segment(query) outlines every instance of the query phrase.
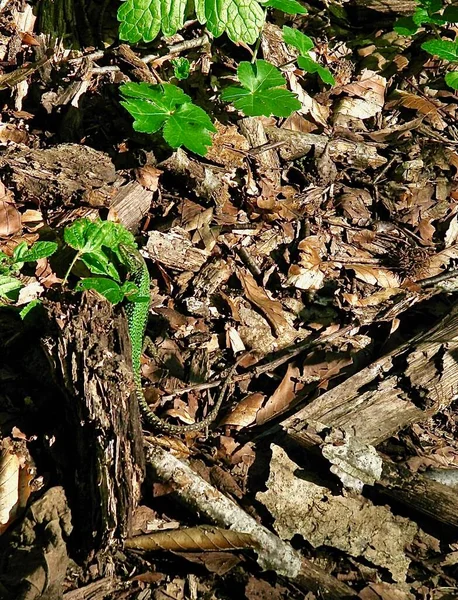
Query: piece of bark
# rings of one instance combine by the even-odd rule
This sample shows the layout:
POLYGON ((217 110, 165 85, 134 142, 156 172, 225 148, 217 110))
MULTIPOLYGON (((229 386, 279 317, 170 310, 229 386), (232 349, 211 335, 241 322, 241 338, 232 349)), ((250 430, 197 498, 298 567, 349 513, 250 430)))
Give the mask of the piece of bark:
POLYGON ((432 329, 408 342, 389 354, 377 360, 336 387, 314 400, 294 415, 281 423, 285 430, 296 422, 311 420, 346 430, 363 442, 377 445, 408 425, 425 420, 454 401, 458 387, 458 363, 456 359, 458 348, 458 304, 450 314, 432 329))
POLYGON ((285 160, 296 160, 304 156, 310 152, 312 147, 319 156, 326 148, 329 153, 330 159, 334 161, 342 161, 355 168, 363 170, 369 167, 374 168, 382 166, 388 162, 386 158, 378 154, 377 149, 377 145, 349 140, 340 138, 331 139, 327 136, 299 132, 287 129, 283 129, 272 127, 267 127, 266 132, 270 142, 283 142, 279 151, 281 156, 285 160))
POLYGON ((159 82, 148 67, 146 63, 137 56, 129 46, 125 44, 121 44, 112 50, 113 55, 119 58, 127 67, 128 72, 132 79, 137 81, 149 83, 153 85, 159 83, 159 82))
POLYGON ((71 202, 92 190, 103 188, 113 183, 116 178, 115 167, 107 154, 82 145, 74 144, 61 144, 55 147, 47 149, 33 149, 20 145, 14 145, 8 148, 4 154, 0 156, 0 173, 6 173, 6 180, 12 183, 20 194, 23 201, 39 199, 42 204, 53 205, 71 202))
POLYGON ((220 527, 249 534, 257 543, 258 562, 263 569, 272 570, 294 582, 301 590, 311 590, 320 594, 320 598, 333 599, 356 597, 356 593, 345 584, 340 582, 324 570, 305 559, 287 543, 258 523, 233 502, 205 481, 188 466, 158 446, 147 449, 147 460, 154 479, 173 487, 176 498, 194 512, 220 527))
POLYGON ((66 542, 72 530, 71 515, 63 487, 57 486, 49 489, 29 506, 23 520, 15 528, 0 539, 0 597, 4 600, 32 600, 36 599, 51 600, 61 597, 63 584, 69 560, 66 542))
POLYGON ((199 249, 194 246, 186 232, 181 227, 176 227, 167 232, 150 231, 146 247, 147 252, 152 259, 168 267, 178 271, 189 271, 198 272, 207 260, 210 254, 208 251, 199 249))
POLYGON ((125 362, 125 358, 130 356, 130 346, 126 321, 122 313, 114 314, 113 306, 92 291, 67 302, 45 304, 50 324, 50 332, 43 340, 42 344, 51 366, 56 382, 63 392, 66 413, 65 446, 68 450, 68 465, 63 475, 68 496, 71 501, 76 535, 81 549, 85 551, 104 549, 117 540, 126 537, 130 531, 132 515, 139 499, 144 470, 143 442, 138 406, 135 399, 131 365, 125 362))
POLYGON ((406 15, 412 15, 414 12, 417 5, 415 0, 352 0, 351 5, 360 8, 364 8, 383 13, 406 15))
MULTIPOLYGON (((451 527, 458 527, 458 497, 454 489, 430 479, 419 473, 412 472, 402 465, 398 465, 389 460, 384 455, 378 454, 382 464, 380 479, 373 483, 375 490, 414 510, 451 527)), ((286 443, 293 447, 299 447, 301 453, 305 450, 316 455, 320 455, 322 446, 327 443, 327 439, 330 434, 329 429, 326 428, 320 432, 311 422, 306 424, 299 424, 286 430, 286 443), (322 438, 326 437, 326 441, 322 438)), ((352 464, 357 470, 360 466, 357 458, 352 464)))
POLYGON ((154 193, 142 187, 138 182, 134 181, 120 188, 112 200, 109 214, 110 218, 121 223, 130 231, 137 232, 139 224, 148 212, 150 208, 154 193))
MULTIPOLYGON (((269 149, 256 154, 256 161, 260 178, 267 178, 276 190, 280 185, 280 176, 281 170, 277 151, 273 149, 269 149)), ((249 143, 251 148, 259 148, 269 143, 269 141, 260 118, 249 117, 241 120, 239 123, 241 133, 245 136, 249 143)))

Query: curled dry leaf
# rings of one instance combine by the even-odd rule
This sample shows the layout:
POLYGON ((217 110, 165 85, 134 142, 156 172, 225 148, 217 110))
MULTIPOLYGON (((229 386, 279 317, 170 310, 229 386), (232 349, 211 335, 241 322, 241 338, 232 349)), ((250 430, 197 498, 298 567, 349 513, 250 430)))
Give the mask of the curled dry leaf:
POLYGON ((387 105, 387 108, 392 106, 399 105, 409 109, 415 110, 426 117, 428 119, 432 126, 439 130, 444 130, 447 126, 440 114, 438 109, 438 105, 423 97, 400 90, 396 90, 396 98, 387 105))
POLYGON ((151 551, 160 550, 185 551, 212 551, 231 550, 247 548, 254 548, 256 544, 251 535, 247 534, 215 527, 195 527, 164 532, 142 535, 126 539, 125 544, 126 548, 151 551))
POLYGON ((351 269, 355 272, 355 276, 360 280, 372 285, 377 285, 383 288, 398 288, 400 283, 396 275, 387 269, 365 265, 359 265, 349 264, 344 266, 347 269, 351 269))
POLYGON ((18 233, 21 229, 21 215, 14 205, 14 200, 11 193, 0 180, 0 236, 10 236, 18 233))
POLYGON ((26 504, 31 492, 30 483, 32 477, 31 470, 28 466, 25 454, 17 450, 19 446, 12 443, 9 438, 5 438, 2 443, 2 450, 0 456, 0 535, 4 532, 19 514, 21 510, 26 504))
POLYGON ((290 363, 284 376, 280 384, 266 403, 258 412, 256 416, 256 424, 261 425, 288 409, 294 401, 298 393, 305 385, 299 381, 300 373, 299 368, 294 364, 290 363))
POLYGON ((239 402, 233 410, 220 421, 220 425, 231 425, 241 427, 246 427, 256 422, 258 412, 263 404, 265 396, 260 393, 254 393, 248 395, 239 402))
POLYGON ((301 251, 299 263, 290 266, 288 273, 288 278, 287 283, 299 289, 306 290, 317 290, 324 286, 325 274, 328 267, 321 258, 325 250, 324 242, 317 236, 310 236, 298 243, 298 249, 301 251))
POLYGON ((271 326, 274 330, 277 336, 280 335, 283 328, 289 328, 289 324, 284 315, 283 307, 279 301, 270 299, 265 290, 258 285, 253 277, 248 273, 238 269, 237 274, 243 286, 245 292, 245 296, 248 301, 256 306, 264 315, 271 326))

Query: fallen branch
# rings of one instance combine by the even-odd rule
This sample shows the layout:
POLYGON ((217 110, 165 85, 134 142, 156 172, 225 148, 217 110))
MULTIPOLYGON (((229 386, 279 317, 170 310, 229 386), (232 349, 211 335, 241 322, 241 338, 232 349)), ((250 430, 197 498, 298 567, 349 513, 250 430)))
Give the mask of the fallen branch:
POLYGON ((258 562, 263 569, 271 570, 291 580, 302 589, 320 593, 320 597, 330 599, 356 597, 356 592, 304 558, 287 543, 258 523, 233 502, 205 481, 188 466, 172 455, 158 446, 154 446, 147 449, 147 464, 153 471, 155 479, 172 486, 179 501, 185 504, 202 517, 221 527, 225 527, 231 530, 249 534, 257 543, 258 562))

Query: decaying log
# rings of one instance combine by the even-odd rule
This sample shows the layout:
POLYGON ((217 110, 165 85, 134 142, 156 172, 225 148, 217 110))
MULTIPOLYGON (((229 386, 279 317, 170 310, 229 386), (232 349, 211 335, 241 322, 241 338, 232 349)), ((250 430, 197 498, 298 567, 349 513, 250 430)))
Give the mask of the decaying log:
MULTIPOLYGON (((458 497, 455 490, 431 479, 419 473, 412 472, 402 465, 395 464, 384 456, 379 454, 382 465, 380 479, 373 484, 376 490, 404 505, 435 520, 452 527, 458 528, 458 497)), ((321 454, 321 449, 325 443, 326 429, 320 432, 310 423, 302 423, 290 428, 286 431, 287 443, 317 455, 321 454)), ((360 468, 359 460, 357 456, 351 464, 356 469, 360 468)))
MULTIPOLYGON (((458 338, 458 305, 449 315, 429 331, 415 338, 398 349, 376 361, 341 384, 323 395, 282 423, 288 439, 304 448, 316 451, 322 444, 323 440, 314 428, 317 423, 332 428, 338 428, 362 442, 376 446, 404 427, 426 419, 453 402, 457 398, 458 364, 457 358, 458 338)), ((382 473, 375 486, 378 491, 438 521, 458 528, 458 500, 453 489, 391 462, 382 456, 382 473)))
POLYGON ((177 499, 202 517, 221 527, 248 534, 257 542, 258 561, 262 568, 272 570, 294 582, 300 589, 318 592, 320 598, 335 599, 356 597, 356 593, 344 583, 340 582, 318 566, 303 558, 292 546, 258 523, 235 503, 205 481, 188 466, 157 445, 147 451, 148 466, 152 469, 154 479, 172 486, 177 499))
POLYGON ((393 352, 377 360, 336 387, 313 401, 293 416, 282 422, 282 426, 287 429, 297 422, 311 420, 346 430, 361 441, 375 445, 379 444, 406 426, 426 419, 453 402, 458 396, 458 306, 455 306, 451 313, 432 329, 408 342, 393 352))
POLYGON ((75 532, 81 547, 86 550, 106 548, 114 542, 127 536, 130 532, 131 517, 139 498, 144 469, 143 439, 138 408, 133 392, 132 367, 125 363, 125 357, 130 357, 129 340, 125 318, 119 313, 115 314, 111 304, 92 293, 86 293, 81 297, 59 303, 45 303, 51 331, 42 344, 50 363, 56 382, 63 392, 67 422, 64 427, 65 444, 60 446, 68 450, 66 471, 63 475, 73 517, 75 532))

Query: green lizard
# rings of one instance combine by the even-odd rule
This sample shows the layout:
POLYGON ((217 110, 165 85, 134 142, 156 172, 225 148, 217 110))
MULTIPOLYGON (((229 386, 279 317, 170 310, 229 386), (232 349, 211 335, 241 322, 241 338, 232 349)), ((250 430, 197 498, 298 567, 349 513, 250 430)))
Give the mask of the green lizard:
MULTIPOLYGON (((138 302, 128 302, 125 307, 127 316, 129 336, 131 341, 132 364, 136 396, 139 404, 141 414, 145 422, 156 430, 166 433, 182 433, 202 430, 213 422, 217 416, 232 376, 235 371, 236 364, 230 369, 229 374, 225 380, 213 410, 201 421, 188 425, 173 425, 160 418, 150 410, 143 393, 141 378, 141 358, 145 331, 149 314, 150 302, 147 300, 138 302)), ((119 249, 130 274, 132 282, 137 286, 140 297, 150 299, 150 278, 146 263, 138 250, 131 246, 120 244, 119 249)))

